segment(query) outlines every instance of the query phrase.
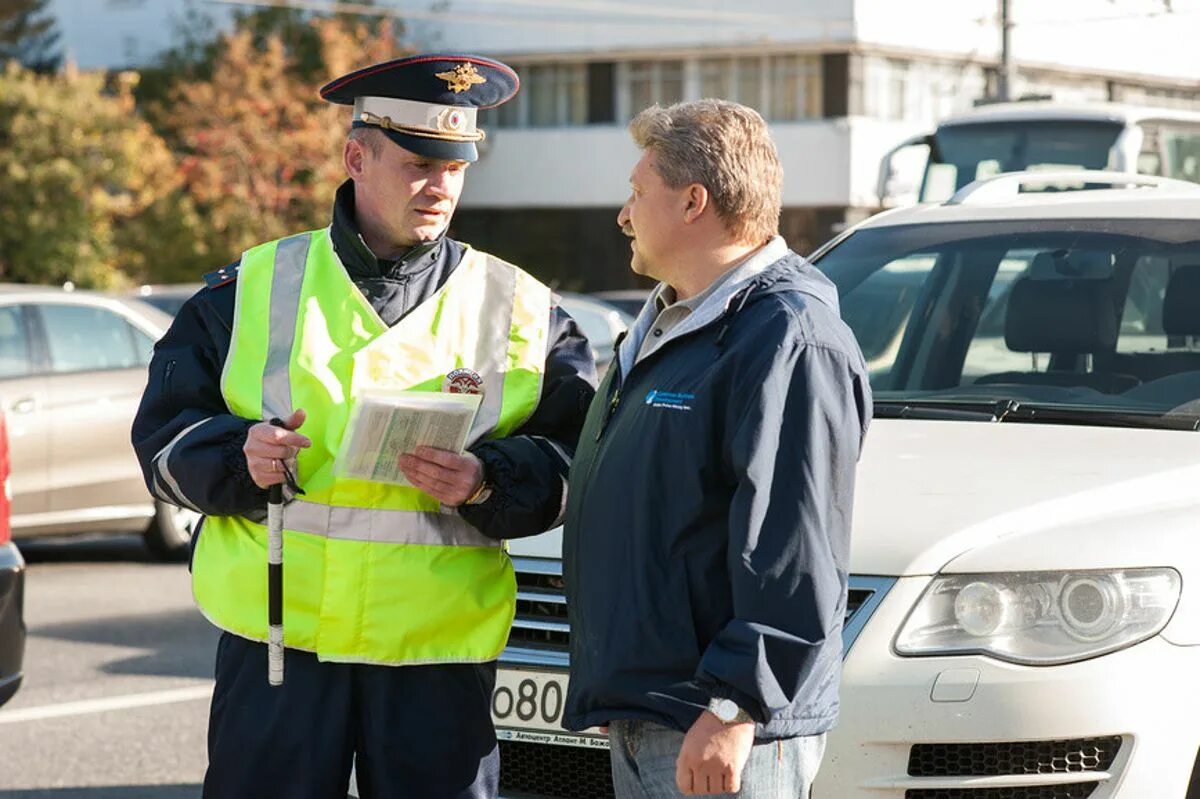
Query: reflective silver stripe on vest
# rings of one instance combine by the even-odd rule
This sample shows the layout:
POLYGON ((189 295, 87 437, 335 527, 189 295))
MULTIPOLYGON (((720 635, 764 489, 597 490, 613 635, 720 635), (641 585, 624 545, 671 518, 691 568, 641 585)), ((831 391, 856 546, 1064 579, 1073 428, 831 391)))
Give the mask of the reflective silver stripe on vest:
POLYGON ((286 505, 284 509, 284 529, 340 540, 440 546, 499 547, 501 542, 485 536, 455 513, 446 513, 334 506, 297 500, 286 505))
POLYGON ((298 317, 302 286, 311 236, 306 233, 281 240, 277 245, 272 278, 269 312, 269 331, 268 348, 263 378, 262 409, 265 418, 285 418, 293 412, 290 385, 289 368, 298 317))
POLYGON ((512 268, 492 256, 480 253, 486 259, 489 303, 484 306, 480 315, 474 365, 468 363, 485 378, 483 399, 468 438, 467 447, 477 443, 498 425, 501 417, 505 374, 507 367, 516 289, 516 273, 512 268))

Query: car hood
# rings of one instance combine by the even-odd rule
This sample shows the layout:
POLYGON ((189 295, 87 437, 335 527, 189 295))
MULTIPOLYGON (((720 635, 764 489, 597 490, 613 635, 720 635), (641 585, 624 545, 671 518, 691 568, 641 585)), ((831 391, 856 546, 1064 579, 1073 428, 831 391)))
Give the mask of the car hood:
POLYGON ((1054 568, 1050 557, 1068 557, 1076 568, 1099 568, 1105 556, 1128 558, 1130 552, 1142 552, 1147 562, 1161 561, 1154 538, 1145 535, 1148 519, 1156 526, 1183 516, 1195 519, 1200 471, 1200 434, 1178 431, 1039 424, 874 419, 858 469, 851 553, 851 573, 901 576, 935 573, 952 563, 969 572, 993 567, 981 551, 996 550, 996 568, 1054 568))

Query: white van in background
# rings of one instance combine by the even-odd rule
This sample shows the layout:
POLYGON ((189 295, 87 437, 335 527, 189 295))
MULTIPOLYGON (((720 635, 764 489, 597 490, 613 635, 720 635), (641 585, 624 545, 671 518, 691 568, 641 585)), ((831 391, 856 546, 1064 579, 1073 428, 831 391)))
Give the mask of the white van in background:
POLYGON ((942 202, 973 181, 1008 172, 1062 170, 1068 168, 1140 173, 1200 183, 1200 112, 1105 103, 1069 104, 1045 101, 1023 101, 983 105, 944 120, 933 132, 920 134, 901 142, 882 158, 878 183, 879 205, 886 208, 921 202, 942 202))

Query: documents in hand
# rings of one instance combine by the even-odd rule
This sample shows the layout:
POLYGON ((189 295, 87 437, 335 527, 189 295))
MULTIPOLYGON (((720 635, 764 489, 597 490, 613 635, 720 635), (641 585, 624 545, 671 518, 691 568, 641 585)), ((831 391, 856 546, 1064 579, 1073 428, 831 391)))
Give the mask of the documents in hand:
POLYGON ((365 392, 355 401, 335 465, 335 473, 343 477, 411 486, 398 464, 400 455, 413 453, 417 447, 424 446, 461 453, 480 404, 481 395, 411 391, 365 392))

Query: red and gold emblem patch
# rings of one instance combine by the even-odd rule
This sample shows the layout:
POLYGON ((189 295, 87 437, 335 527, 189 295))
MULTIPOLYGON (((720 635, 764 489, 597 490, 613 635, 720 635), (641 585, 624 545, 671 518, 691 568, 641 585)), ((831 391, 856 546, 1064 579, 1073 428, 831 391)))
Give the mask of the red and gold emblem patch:
POLYGON ((477 372, 468 368, 459 368, 448 373, 441 388, 444 393, 483 395, 483 377, 477 372))

